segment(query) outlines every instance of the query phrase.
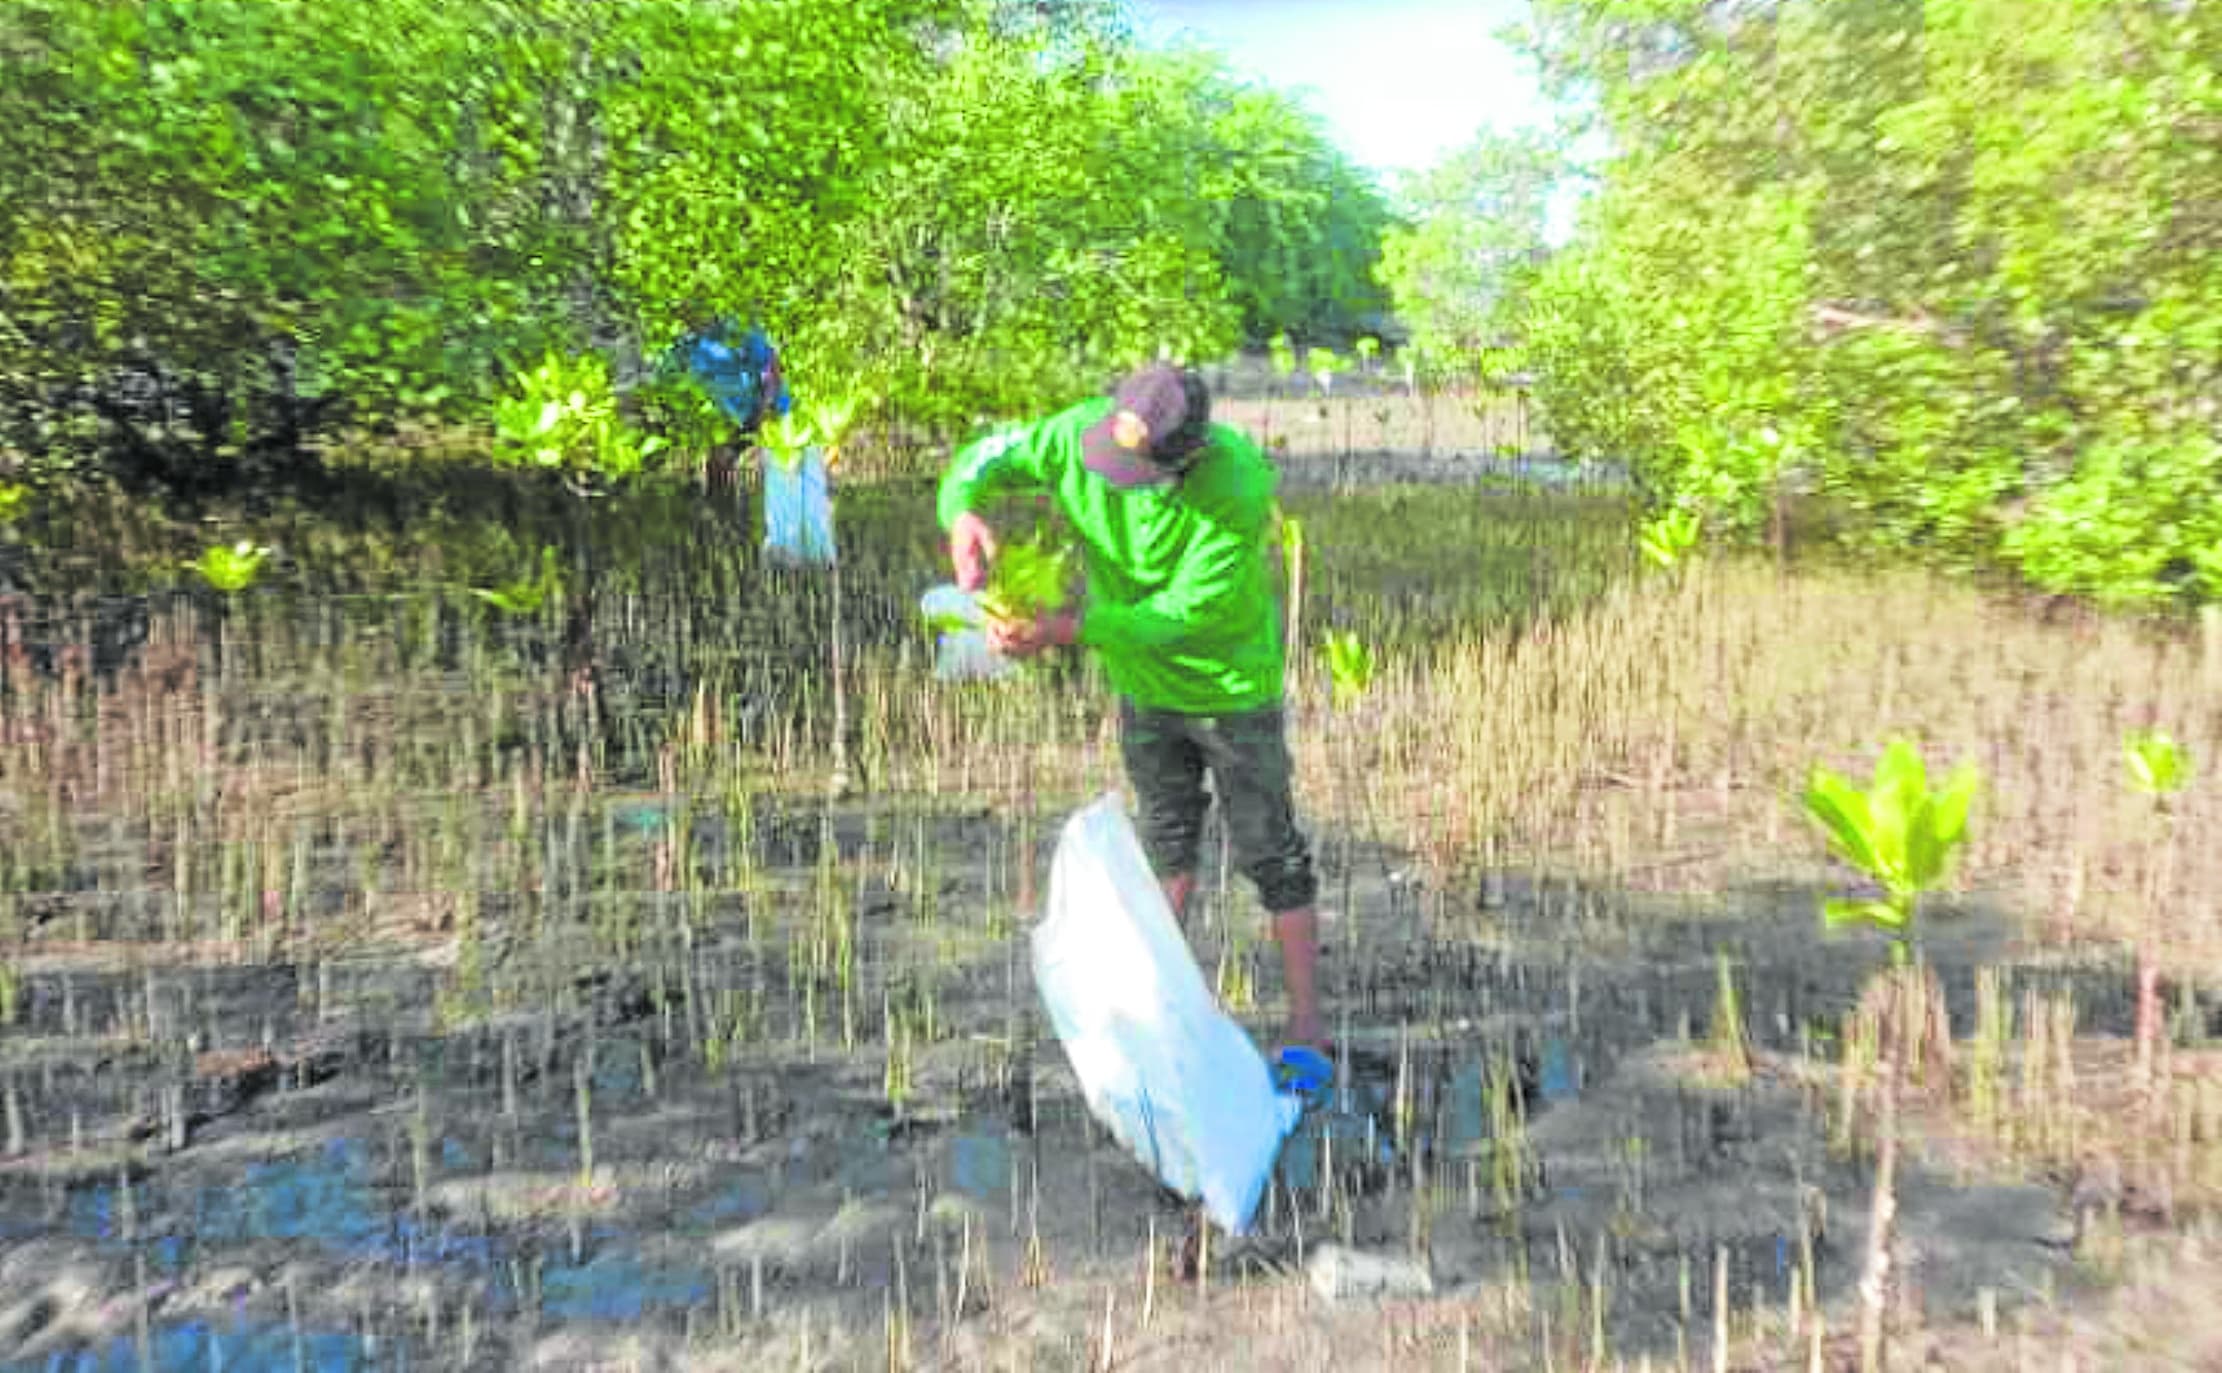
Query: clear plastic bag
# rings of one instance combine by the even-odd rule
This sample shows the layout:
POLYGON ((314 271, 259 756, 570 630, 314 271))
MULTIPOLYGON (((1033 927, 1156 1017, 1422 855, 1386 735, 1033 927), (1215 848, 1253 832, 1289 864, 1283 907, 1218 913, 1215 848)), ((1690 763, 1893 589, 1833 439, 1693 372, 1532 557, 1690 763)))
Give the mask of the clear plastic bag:
POLYGON ((836 557, 828 468, 822 450, 814 446, 805 450, 795 468, 789 469, 766 452, 763 456, 765 551, 768 557, 793 564, 831 565, 836 557))
POLYGON ((985 616, 975 594, 965 592, 952 584, 942 584, 927 592, 920 602, 921 613, 930 621, 951 620, 963 623, 964 629, 943 628, 938 636, 934 674, 939 681, 1000 680, 1018 671, 1018 664, 992 650, 985 629, 985 616))
POLYGON ((1234 1235, 1247 1233, 1282 1146, 1302 1114, 1302 1102, 1276 1090, 1268 1064, 1246 1033, 1221 1011, 1177 925, 1117 793, 1108 793, 1066 821, 1053 862, 1045 914, 1032 933, 1032 962, 1038 990, 1092 1112, 1127 1149, 1173 1191, 1201 1202, 1210 1219, 1234 1235))

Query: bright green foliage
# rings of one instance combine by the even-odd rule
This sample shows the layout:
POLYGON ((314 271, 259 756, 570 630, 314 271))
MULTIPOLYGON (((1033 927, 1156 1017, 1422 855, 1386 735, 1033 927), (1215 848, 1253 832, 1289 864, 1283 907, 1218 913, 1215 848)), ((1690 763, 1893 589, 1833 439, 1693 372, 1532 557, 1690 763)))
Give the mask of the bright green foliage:
POLYGON ((0 525, 9 524, 16 518, 27 502, 29 491, 27 487, 18 483, 0 482, 0 525))
POLYGON ((502 612, 513 615, 528 615, 538 612, 550 598, 561 593, 562 583, 556 549, 551 546, 542 546, 537 574, 529 579, 521 579, 498 588, 472 588, 473 594, 502 612))
POLYGON ((798 469, 808 451, 818 440, 812 419, 803 414, 791 412, 785 415, 769 417, 763 422, 756 436, 757 443, 774 462, 791 471, 798 469))
POLYGON ((606 361, 592 352, 571 359, 552 352, 495 405, 497 459, 558 472, 580 484, 615 482, 635 474, 647 459, 668 445, 662 437, 640 433, 624 419, 606 361))
POLYGON ((1599 183, 1571 245, 1542 271, 1507 318, 1537 373, 1544 424, 1566 450, 1630 463, 1652 501, 1697 503, 1724 536, 1755 533, 1784 478, 1832 498, 1859 540, 1967 565, 2002 560, 2042 586, 2124 606, 2159 606, 2222 595, 2222 440, 2210 408, 2222 375, 2222 220, 2188 207, 2222 203, 2222 8, 2138 0, 1838 0, 1726 7, 1699 0, 1536 0, 1526 42, 1556 94, 1591 93, 1611 155, 1588 171, 1599 183))
POLYGON ((1376 675, 1376 663, 1371 648, 1350 631, 1330 631, 1323 646, 1330 671, 1334 701, 1339 705, 1346 705, 1363 696, 1371 687, 1376 675))
POLYGON ((2179 792, 2188 782, 2188 767, 2180 746, 2164 731, 2139 731, 2131 734, 2125 742, 2125 758, 2133 787, 2141 793, 2161 799, 2179 792))
MULTIPOLYGON (((1107 4, 1015 8, 1002 0, 402 0, 348 7, 289 0, 20 0, 0 12, 0 439, 51 469, 127 451, 179 463, 285 453, 342 423, 379 427, 419 418, 483 426, 498 399, 531 390, 534 359, 598 353, 625 393, 689 322, 720 313, 763 321, 796 372, 852 378, 893 420, 943 431, 1065 399, 1161 348, 1197 361, 1279 328, 1330 334, 1380 308, 1371 273, 1387 211, 1380 195, 1291 98, 1245 84, 1216 56, 1142 48, 1107 4)), ((730 438, 682 384, 652 375, 627 405, 680 454, 730 438)), ((639 465, 616 429, 524 444, 527 460, 613 475, 639 465)))
POLYGON ((1664 511, 1646 521, 1639 530, 1639 550, 1648 562, 1664 571, 1681 565, 1696 546, 1700 535, 1701 523, 1695 511, 1685 508, 1672 508, 1664 511))
POLYGON ((1342 367, 1342 360, 1333 350, 1315 345, 1306 352, 1306 369, 1323 393, 1330 392, 1333 380, 1342 367))
POLYGON ((1069 590, 1074 548, 1041 529, 1028 538, 1001 545, 991 565, 987 587, 980 596, 981 607, 992 619, 1020 624, 1064 608, 1069 590))
POLYGON ((1826 768, 1813 768, 1802 800, 1806 812, 1824 831, 1832 852, 1884 888, 1883 899, 1828 899, 1823 908, 1828 924, 1869 923, 1889 931, 1900 943, 1911 937, 1916 900, 1945 880, 1953 854, 1965 838, 1969 813, 1980 779, 1971 765, 1961 767, 1940 787, 1932 791, 1923 759, 1909 740, 1893 739, 1877 762, 1872 784, 1865 792, 1826 768))
POLYGON ((841 446, 850 435, 863 403, 859 396, 850 393, 814 397, 803 405, 804 415, 810 432, 823 447, 829 468, 837 463, 841 446))
POLYGON ((1541 133, 1525 131, 1510 135, 1486 132, 1439 164, 1410 178, 1397 188, 1396 204, 1404 222, 1384 234, 1379 276, 1389 290, 1399 318, 1420 348, 1444 356, 1468 356, 1494 343, 1509 304, 1543 252, 1546 197, 1561 160, 1552 143, 1541 133))
POLYGON ((185 446, 216 458, 340 413, 363 422, 485 395, 499 347, 545 337, 546 307, 556 300, 532 167, 513 145, 536 120, 494 46, 465 19, 484 8, 405 0, 371 6, 322 6, 299 0, 157 0, 122 7, 90 0, 24 0, 0 13, 0 45, 9 75, 0 85, 0 178, 10 189, 0 216, 0 388, 13 440, 47 464, 62 465, 91 445, 185 446))
POLYGON ((254 582, 270 550, 246 539, 229 546, 211 546, 189 567, 198 573, 215 590, 228 594, 244 590, 254 582))

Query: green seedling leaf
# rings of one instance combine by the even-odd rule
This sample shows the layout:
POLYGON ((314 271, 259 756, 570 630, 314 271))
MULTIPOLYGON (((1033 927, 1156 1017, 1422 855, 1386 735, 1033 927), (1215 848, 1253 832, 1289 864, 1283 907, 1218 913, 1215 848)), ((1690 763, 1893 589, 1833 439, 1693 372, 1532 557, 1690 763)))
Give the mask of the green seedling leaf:
POLYGON ((20 513, 29 496, 29 488, 21 484, 0 482, 0 524, 10 524, 20 513))
POLYGON ((1924 891, 1941 882, 1948 873, 1951 858, 1965 836, 1967 818, 1976 788, 1977 777, 1972 768, 1964 767, 1956 771, 1943 789, 1924 795, 1908 834, 1906 885, 1913 891, 1924 891))
POLYGON ((1672 509, 1664 512, 1645 523, 1639 531, 1638 540, 1640 551, 1647 561, 1662 569, 1670 569, 1683 562, 1697 543, 1700 530, 1700 520, 1695 512, 1687 509, 1672 509))
POLYGON ((1895 934, 1903 931, 1908 923, 1907 914, 1888 901, 1839 899, 1833 898, 1824 901, 1823 912, 1826 925, 1831 928, 1840 928, 1849 925, 1869 925, 1895 934))
POLYGON ((1069 545, 1053 543, 1046 533, 1038 533, 1031 538, 1003 546, 991 566, 988 585, 978 601, 989 617, 1006 622, 1029 622, 1043 614, 1061 609, 1065 603, 1072 550, 1069 545))
POLYGON ((470 588, 473 595, 508 614, 521 615, 534 613, 544 605, 550 596, 560 590, 561 580, 555 549, 545 545, 541 552, 539 572, 534 578, 513 582, 499 588, 470 588))
POLYGON ((1334 698, 1338 704, 1345 704, 1365 694, 1374 681, 1376 666, 1372 651, 1350 631, 1330 632, 1324 645, 1332 678, 1334 698))
POLYGON ((2188 776, 2183 751, 2168 734, 2157 731, 2140 731, 2129 736, 2125 743, 2125 758, 2134 788, 2144 794, 2160 798, 2181 791, 2188 776))
POLYGON ((1876 763, 1871 789, 1862 794, 1846 780, 1822 767, 1814 767, 1803 799, 1807 811, 1827 833, 1835 852, 1885 888, 1886 900, 1831 900, 1823 904, 1824 919, 1831 926, 1856 922, 1876 925, 1897 935, 1892 957, 1904 958, 1916 900, 1943 880, 1954 852, 1964 842, 1971 807, 1980 776, 1970 764, 1956 769, 1940 790, 1930 790, 1925 762, 1909 740, 1893 739, 1876 763))
POLYGON ((1882 881, 1886 867, 1874 844, 1874 825, 1866 797, 1844 778, 1824 768, 1814 768, 1803 798, 1806 811, 1823 827, 1836 853, 1866 875, 1882 881))
POLYGON ((231 546, 213 546, 203 552, 200 558, 186 566, 199 573, 215 590, 229 594, 243 590, 253 583, 265 558, 271 550, 242 540, 231 546))
POLYGON ((791 471, 798 468, 805 454, 817 438, 812 419, 791 412, 766 421, 759 430, 758 441, 775 462, 791 471))

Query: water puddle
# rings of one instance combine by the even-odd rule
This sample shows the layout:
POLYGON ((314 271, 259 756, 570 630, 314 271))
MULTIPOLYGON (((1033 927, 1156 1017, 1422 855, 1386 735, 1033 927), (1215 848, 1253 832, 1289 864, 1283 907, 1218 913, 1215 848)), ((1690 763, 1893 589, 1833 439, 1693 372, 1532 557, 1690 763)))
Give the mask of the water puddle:
POLYGON ((950 1148, 951 1186, 957 1191, 976 1200, 991 1201, 1009 1194, 1011 1172, 1011 1155, 1008 1141, 1003 1137, 977 1133, 954 1135, 950 1148))
POLYGON ((0 1373, 203 1373, 209 1370, 232 1370, 243 1373, 301 1369, 319 1373, 347 1373, 380 1363, 375 1343, 348 1332, 304 1330, 297 1333, 287 1326, 241 1319, 226 1321, 194 1321, 159 1324, 150 1330, 145 1360, 135 1338, 121 1335, 100 1348, 56 1352, 43 1359, 0 1362, 0 1373))
MULTIPOLYGON (((237 1184, 173 1194, 151 1186, 133 1189, 133 1246, 155 1274, 180 1277, 221 1247, 272 1241, 311 1242, 341 1262, 382 1264, 409 1270, 446 1268, 483 1287, 497 1313, 535 1306, 547 1318, 633 1322, 656 1310, 680 1310, 700 1304, 714 1293, 713 1276, 704 1266, 649 1264, 632 1249, 630 1233, 606 1224, 581 1229, 576 1249, 563 1241, 545 1249, 512 1236, 478 1234, 421 1219, 385 1205, 368 1150, 360 1141, 340 1138, 303 1155, 251 1164, 237 1184)), ((69 1233, 107 1245, 125 1244, 124 1199, 115 1184, 75 1188, 68 1200, 64 1224, 69 1233)), ((770 1210, 772 1199, 763 1181, 744 1177, 684 1214, 705 1229, 747 1221, 770 1210)), ((173 1340, 207 1340, 181 1326, 173 1340)))

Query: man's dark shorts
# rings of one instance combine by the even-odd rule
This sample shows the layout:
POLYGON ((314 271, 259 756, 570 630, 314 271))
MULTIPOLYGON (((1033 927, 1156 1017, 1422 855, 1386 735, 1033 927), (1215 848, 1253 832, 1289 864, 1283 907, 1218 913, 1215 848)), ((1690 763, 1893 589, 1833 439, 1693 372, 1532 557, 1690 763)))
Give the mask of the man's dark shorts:
POLYGON ((1146 708, 1120 698, 1121 754, 1139 801, 1138 829, 1146 854, 1159 877, 1198 871, 1203 823, 1212 794, 1218 797, 1236 865, 1252 882, 1266 911, 1278 914, 1312 906, 1318 889, 1309 844, 1297 825, 1293 801, 1293 765, 1286 738, 1284 713, 1278 705, 1227 716, 1199 717, 1146 708), (1209 773, 1212 793, 1203 785, 1209 773))

